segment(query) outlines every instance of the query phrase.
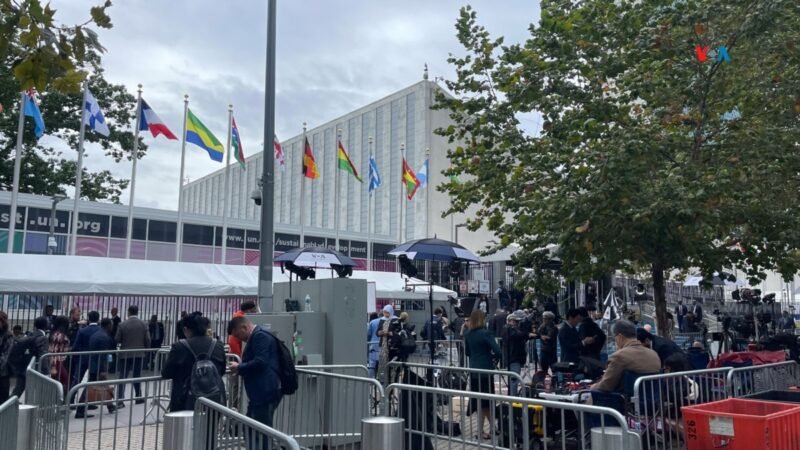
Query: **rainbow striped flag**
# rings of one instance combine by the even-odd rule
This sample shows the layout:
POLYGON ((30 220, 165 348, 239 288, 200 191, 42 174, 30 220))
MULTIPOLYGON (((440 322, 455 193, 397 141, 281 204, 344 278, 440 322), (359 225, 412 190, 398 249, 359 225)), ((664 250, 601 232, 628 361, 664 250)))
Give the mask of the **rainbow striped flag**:
POLYGON ((233 117, 231 117, 231 147, 233 150, 233 155, 236 160, 240 165, 243 170, 246 170, 246 166, 245 157, 242 144, 237 125, 233 117))
POLYGON ((343 146, 340 140, 338 143, 338 150, 337 154, 338 162, 338 168, 347 172, 353 175, 359 182, 363 182, 356 169, 349 157, 343 146))
POLYGON ((187 111, 186 132, 185 138, 187 142, 194 144, 206 150, 212 160, 219 162, 223 162, 224 147, 208 128, 189 110, 187 111))
POLYGON ((420 185, 420 181, 419 181, 411 168, 407 163, 404 157, 403 160, 403 166, 402 181, 406 188, 408 201, 412 199, 420 185))

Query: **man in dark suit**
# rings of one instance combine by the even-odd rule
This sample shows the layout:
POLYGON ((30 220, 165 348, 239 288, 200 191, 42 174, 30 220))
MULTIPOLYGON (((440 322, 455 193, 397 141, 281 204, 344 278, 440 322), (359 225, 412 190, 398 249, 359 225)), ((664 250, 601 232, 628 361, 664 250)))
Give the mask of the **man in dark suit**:
MULTIPOLYGON (((113 329, 113 323, 111 319, 104 318, 96 328, 98 328, 89 339, 88 350, 96 352, 103 351, 109 351, 115 348, 114 340, 111 336, 113 329)), ((109 368, 109 354, 92 354, 89 358, 89 382, 97 381, 106 378, 109 368)), ((83 390, 76 413, 75 418, 88 418, 93 415, 86 415, 85 406, 86 397, 88 388, 83 390)), ((113 413, 116 409, 112 402, 108 402, 107 406, 109 413, 113 413)))
MULTIPOLYGON (((148 349, 150 346, 150 340, 147 323, 138 318, 138 306, 132 305, 128 307, 128 318, 120 324, 116 332, 115 339, 116 343, 120 345, 122 350, 148 349)), ((132 370, 133 379, 141 377, 141 371, 143 362, 144 352, 140 352, 120 353, 118 369, 118 375, 120 379, 127 378, 132 370)), ((136 398, 135 404, 143 404, 145 399, 141 398, 141 387, 140 383, 133 383, 136 398)), ((125 384, 119 384, 117 394, 118 400, 122 400, 125 395, 125 384)))
MULTIPOLYGON (((34 319, 34 330, 27 336, 21 339, 11 349, 8 364, 12 366, 15 377, 15 385, 12 394, 20 398, 26 387, 26 377, 27 365, 32 358, 39 358, 44 354, 48 352, 48 339, 46 334, 48 325, 47 318, 43 316, 34 319), (19 351, 27 351, 28 355, 27 357, 20 355, 22 359, 21 363, 17 365, 17 359, 14 355, 14 347, 18 347, 19 351)), ((45 373, 49 373, 49 364, 45 359, 42 369, 45 373)))
POLYGON ((583 347, 592 343, 594 338, 588 337, 582 341, 579 334, 577 326, 581 319, 580 310, 572 308, 567 312, 566 319, 559 330, 558 339, 561 349, 561 362, 569 362, 577 364, 579 360, 580 353, 583 347))
POLYGON ((606 341, 606 335, 598 325, 594 321, 591 317, 587 309, 583 308, 579 308, 581 319, 579 330, 579 336, 583 342, 588 336, 592 338, 592 343, 581 347, 580 355, 600 361, 602 352, 606 341))
MULTIPOLYGON (((82 352, 89 351, 89 343, 92 336, 100 330, 99 322, 100 316, 97 311, 90 311, 87 316, 89 323, 87 326, 78 330, 72 349, 73 352, 82 352)), ((71 362, 78 369, 73 372, 72 382, 70 386, 74 386, 80 383, 86 371, 89 367, 89 359, 88 355, 81 355, 72 357, 71 362)))
MULTIPOLYGON (((150 340, 150 349, 159 349, 163 342, 165 335, 165 331, 164 324, 158 320, 158 315, 152 315, 148 324, 148 332, 150 340)), ((149 353, 146 361, 145 368, 149 368, 155 370, 154 361, 156 355, 155 351, 149 353)))
MULTIPOLYGON (((241 365, 235 362, 230 364, 231 371, 243 378, 245 388, 249 401, 248 405, 247 416, 272 428, 274 413, 282 397, 278 372, 280 368, 278 343, 276 338, 260 326, 256 326, 245 317, 238 317, 231 320, 229 327, 231 333, 241 341, 247 343, 244 349, 241 365)), ((269 449, 269 442, 265 442, 263 449, 269 449)))

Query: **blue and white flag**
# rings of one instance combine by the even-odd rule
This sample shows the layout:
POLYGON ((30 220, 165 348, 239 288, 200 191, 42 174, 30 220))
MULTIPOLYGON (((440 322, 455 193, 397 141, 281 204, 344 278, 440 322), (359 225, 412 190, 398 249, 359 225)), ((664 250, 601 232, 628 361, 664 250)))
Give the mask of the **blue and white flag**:
POLYGON ((88 89, 87 86, 85 96, 85 102, 84 109, 85 107, 84 123, 92 130, 104 136, 109 137, 110 131, 106 123, 102 112, 97 101, 88 89))
POLYGON ((420 183, 419 189, 425 188, 427 184, 428 164, 428 159, 426 159, 423 164, 421 168, 417 171, 416 176, 420 183))
POLYGON ((369 193, 381 186, 382 182, 378 171, 378 167, 375 158, 371 156, 369 162, 369 193))
POLYGON ((33 91, 31 90, 26 93, 24 97, 24 115, 33 119, 35 126, 35 134, 37 139, 42 137, 44 133, 45 125, 40 111, 34 97, 33 91))

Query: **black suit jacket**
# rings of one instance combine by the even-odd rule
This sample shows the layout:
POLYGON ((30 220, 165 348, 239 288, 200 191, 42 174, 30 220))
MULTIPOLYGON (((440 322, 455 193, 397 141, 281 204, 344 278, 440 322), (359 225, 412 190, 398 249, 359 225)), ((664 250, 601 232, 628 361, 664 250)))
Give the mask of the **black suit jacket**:
POLYGON ((577 364, 579 361, 579 356, 582 345, 577 329, 570 326, 565 322, 561 327, 559 331, 558 338, 561 349, 561 362, 572 362, 577 364))
MULTIPOLYGON (((173 380, 170 398, 170 411, 192 410, 194 405, 187 405, 188 383, 195 358, 181 341, 173 343, 161 373, 163 377, 173 380)), ((205 354, 211 346, 212 338, 205 336, 196 336, 185 340, 197 355, 205 354)), ((214 349, 210 358, 216 367, 221 377, 225 374, 225 353, 223 343, 215 341, 214 349)))

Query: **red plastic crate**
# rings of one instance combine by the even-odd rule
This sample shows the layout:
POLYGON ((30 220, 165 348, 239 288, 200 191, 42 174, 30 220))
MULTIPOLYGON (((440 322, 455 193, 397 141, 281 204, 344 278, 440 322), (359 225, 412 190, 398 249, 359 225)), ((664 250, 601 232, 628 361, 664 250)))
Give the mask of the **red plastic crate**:
POLYGON ((699 405, 683 407, 684 436, 688 450, 711 450, 715 449, 736 450, 800 450, 800 404, 784 403, 756 400, 728 399, 699 405))

